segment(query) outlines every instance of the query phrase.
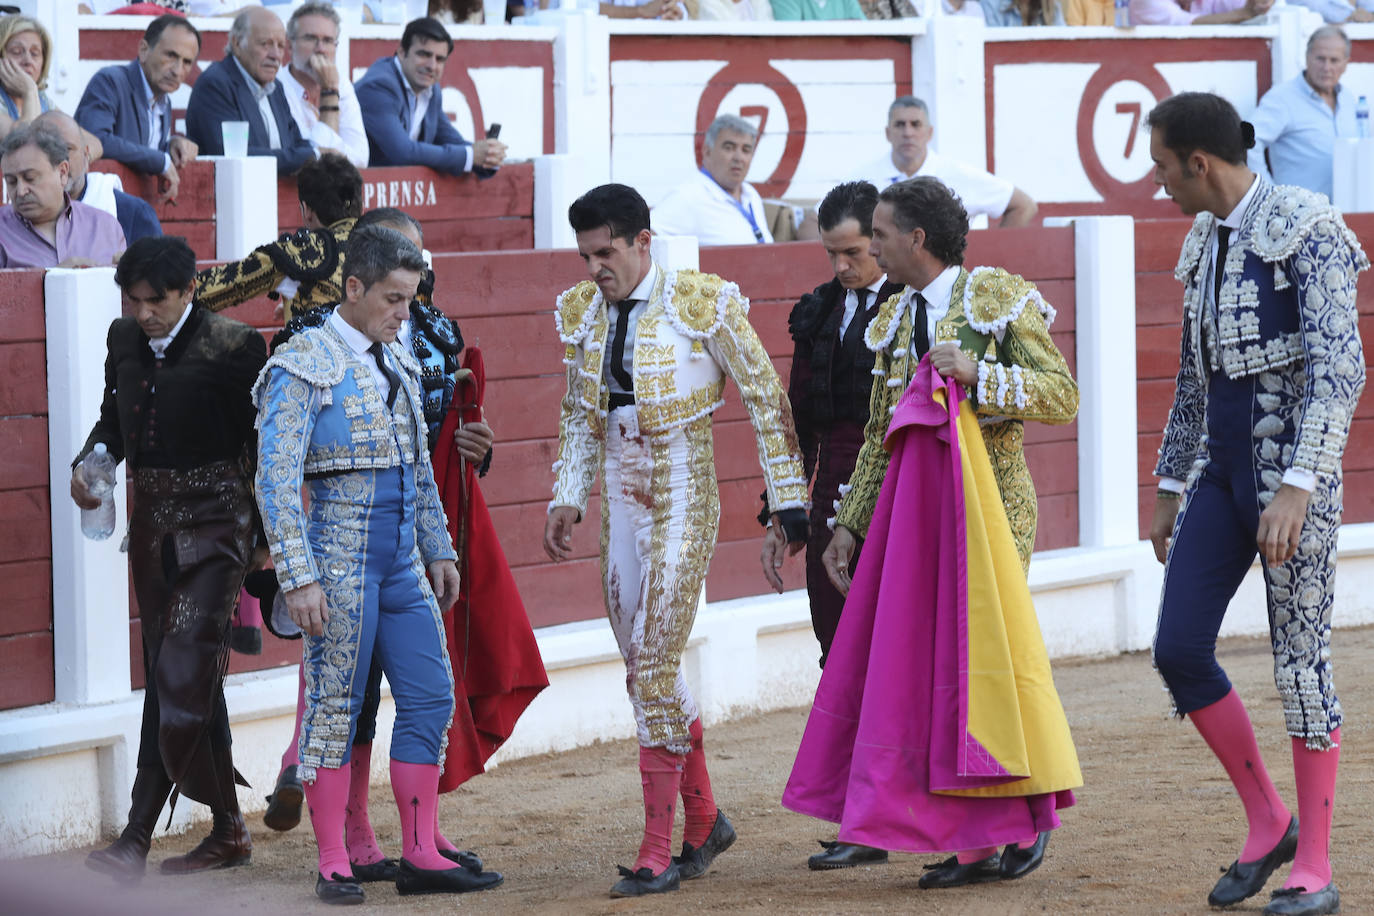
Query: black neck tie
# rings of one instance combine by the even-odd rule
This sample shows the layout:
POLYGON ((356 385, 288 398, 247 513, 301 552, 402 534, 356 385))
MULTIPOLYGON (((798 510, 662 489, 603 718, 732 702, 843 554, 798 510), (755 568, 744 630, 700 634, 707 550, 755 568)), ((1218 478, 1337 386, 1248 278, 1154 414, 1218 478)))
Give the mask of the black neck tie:
POLYGON ((381 342, 374 342, 368 349, 389 384, 389 391, 386 401, 388 410, 393 409, 401 382, 400 378, 389 366, 384 357, 383 346, 381 342))
POLYGON ((1224 274, 1224 266, 1229 246, 1229 238, 1232 228, 1219 224, 1217 231, 1218 250, 1214 266, 1214 297, 1213 302, 1214 306, 1219 306, 1220 293, 1224 274))
POLYGON ((928 324, 927 301, 918 291, 915 295, 916 306, 914 318, 913 336, 914 354, 918 359, 924 356, 930 348, 928 324))
POLYGON ((635 304, 635 300, 626 300, 619 303, 617 309, 618 313, 615 334, 612 345, 610 370, 613 376, 627 394, 633 392, 633 380, 631 374, 624 368, 624 354, 628 331, 630 314, 635 304))
POLYGON ((840 337, 841 342, 846 348, 850 345, 858 328, 863 325, 862 319, 866 311, 866 302, 870 294, 870 290, 864 289, 853 290, 856 297, 856 308, 847 325, 841 332, 840 337))

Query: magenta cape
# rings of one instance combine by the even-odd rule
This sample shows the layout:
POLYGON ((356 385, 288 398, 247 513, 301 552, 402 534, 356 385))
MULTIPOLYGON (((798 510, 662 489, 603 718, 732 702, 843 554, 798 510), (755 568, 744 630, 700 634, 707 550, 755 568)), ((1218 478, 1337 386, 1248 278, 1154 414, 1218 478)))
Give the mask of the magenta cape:
POLYGON ((930 852, 979 849, 1028 839, 1059 824, 1055 809, 1070 806, 1081 777, 1010 531, 974 415, 957 383, 944 381, 924 360, 896 409, 885 443, 892 456, 843 614, 782 801, 789 809, 840 824, 839 840, 895 851, 930 852))

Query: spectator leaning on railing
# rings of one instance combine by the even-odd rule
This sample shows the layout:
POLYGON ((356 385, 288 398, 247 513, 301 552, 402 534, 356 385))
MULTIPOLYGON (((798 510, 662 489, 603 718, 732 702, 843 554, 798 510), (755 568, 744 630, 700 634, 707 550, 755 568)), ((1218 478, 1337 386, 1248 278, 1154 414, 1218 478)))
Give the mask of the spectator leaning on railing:
POLYGON ((506 146, 497 139, 485 139, 470 143, 453 126, 442 109, 441 76, 454 44, 445 27, 433 18, 425 17, 406 24, 397 53, 374 62, 355 86, 370 146, 370 161, 373 166, 422 165, 455 175, 471 171, 483 176, 492 175, 505 159, 506 146))
POLYGON ((159 192, 168 200, 176 200, 179 187, 179 169, 196 157, 199 147, 185 136, 172 135, 173 125, 170 96, 179 89, 195 65, 202 43, 198 30, 183 17, 169 14, 155 18, 145 30, 134 62, 101 68, 89 81, 76 110, 76 122, 102 142, 105 155, 141 173, 159 176, 159 192))
POLYGON ((0 268, 38 267, 43 268, 111 265, 126 247, 124 236, 116 217, 71 199, 65 190, 70 176, 67 145, 60 136, 41 126, 23 125, 15 128, 0 144, 0 166, 10 204, 0 208, 0 268))
POLYGON ((611 0, 599 3, 599 12, 608 18, 678 20, 697 18, 697 0, 611 0))
POLYGON ((1129 10, 1131 25, 1183 25, 1232 24, 1244 22, 1267 13, 1273 4, 1273 0, 1131 0, 1129 10))
POLYGON ((980 0, 987 25, 997 27, 1011 27, 1053 25, 1065 25, 1064 10, 1056 0, 980 0))
POLYGON ((1322 0, 1289 0, 1293 4, 1306 7, 1320 14, 1328 24, 1374 22, 1374 0, 1322 0))
POLYGON ((117 219, 128 244, 145 237, 162 236, 161 225, 151 205, 141 198, 124 192, 119 177, 115 175, 90 171, 91 158, 84 133, 72 117, 58 110, 52 110, 41 115, 33 124, 51 131, 63 139, 67 149, 69 175, 66 188, 72 199, 101 210, 117 219))
POLYGON ((346 156, 358 169, 368 166, 369 147, 361 110, 353 85, 337 68, 335 59, 340 31, 340 18, 332 4, 313 0, 295 9, 286 23, 286 32, 291 54, 290 65, 279 71, 278 77, 295 120, 302 134, 321 150, 331 150, 346 156))
POLYGON ((302 136, 276 78, 286 60, 287 44, 284 24, 273 12, 259 6, 242 10, 232 22, 226 56, 209 67, 197 78, 186 112, 187 133, 205 155, 223 155, 222 124, 227 121, 241 121, 249 123, 248 154, 275 156, 281 176, 293 174, 318 154, 314 146, 302 136))

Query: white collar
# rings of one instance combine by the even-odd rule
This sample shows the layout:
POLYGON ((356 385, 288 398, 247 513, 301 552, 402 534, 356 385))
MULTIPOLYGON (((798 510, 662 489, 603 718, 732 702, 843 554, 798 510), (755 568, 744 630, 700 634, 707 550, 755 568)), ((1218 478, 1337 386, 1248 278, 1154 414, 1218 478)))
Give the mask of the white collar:
POLYGON ((887 282, 887 273, 882 273, 879 278, 865 288, 875 293, 878 293, 883 284, 887 282))
POLYGON ((392 60, 394 64, 404 89, 411 97, 417 100, 422 99, 429 99, 433 90, 434 84, 418 92, 413 87, 406 76, 400 64, 399 59, 393 54, 392 60))
POLYGON ((165 337, 149 338, 149 345, 155 355, 160 358, 165 355, 167 349, 184 326, 189 317, 192 303, 188 302, 177 322, 165 337))
POLYGON ((242 64, 235 55, 231 53, 231 57, 247 84, 255 100, 260 102, 264 98, 270 96, 277 86, 277 82, 275 78, 272 82, 264 86, 258 83, 242 64))
POLYGON ((1232 229, 1239 229, 1244 215, 1257 192, 1260 181, 1256 173, 1248 190, 1228 216, 1224 219, 1220 220, 1220 224, 1232 229))
POLYGON ((360 357, 366 355, 370 357, 370 348, 374 342, 362 332, 351 325, 340 315, 340 311, 337 307, 331 312, 329 320, 332 326, 348 346, 360 357))
POLYGON ((659 270, 657 264, 651 261, 650 270, 624 301, 630 300, 647 301, 650 297, 656 284, 659 270))
POLYGON ((938 310, 942 309, 947 310, 950 305, 953 287, 961 269, 959 265, 952 265, 947 267, 925 287, 919 291, 929 306, 938 310))

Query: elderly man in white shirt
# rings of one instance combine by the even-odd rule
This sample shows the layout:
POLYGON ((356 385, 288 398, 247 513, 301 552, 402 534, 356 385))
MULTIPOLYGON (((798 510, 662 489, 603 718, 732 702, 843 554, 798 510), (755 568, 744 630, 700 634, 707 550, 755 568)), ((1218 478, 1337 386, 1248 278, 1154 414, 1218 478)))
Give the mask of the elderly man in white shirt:
POLYGON ((933 128, 925 101, 913 96, 901 96, 890 105, 886 135, 891 147, 889 152, 857 173, 854 178, 869 181, 881 190, 896 182, 920 176, 937 178, 958 195, 972 221, 979 216, 998 221, 1001 227, 1024 226, 1033 219, 1038 209, 1033 199, 1012 183, 973 166, 941 155, 929 149, 933 128))
POLYGON ((303 135, 321 150, 335 150, 360 169, 368 166, 369 148, 359 104, 352 83, 336 68, 335 59, 340 31, 340 18, 332 4, 313 0, 295 9, 285 25, 292 61, 278 76, 293 117, 303 135))
POLYGON ((760 194, 745 181, 754 153, 759 130, 749 121, 736 115, 722 114, 713 121, 705 134, 700 172, 678 187, 652 209, 651 219, 654 232, 661 235, 695 236, 701 245, 735 245, 773 242, 760 194))

